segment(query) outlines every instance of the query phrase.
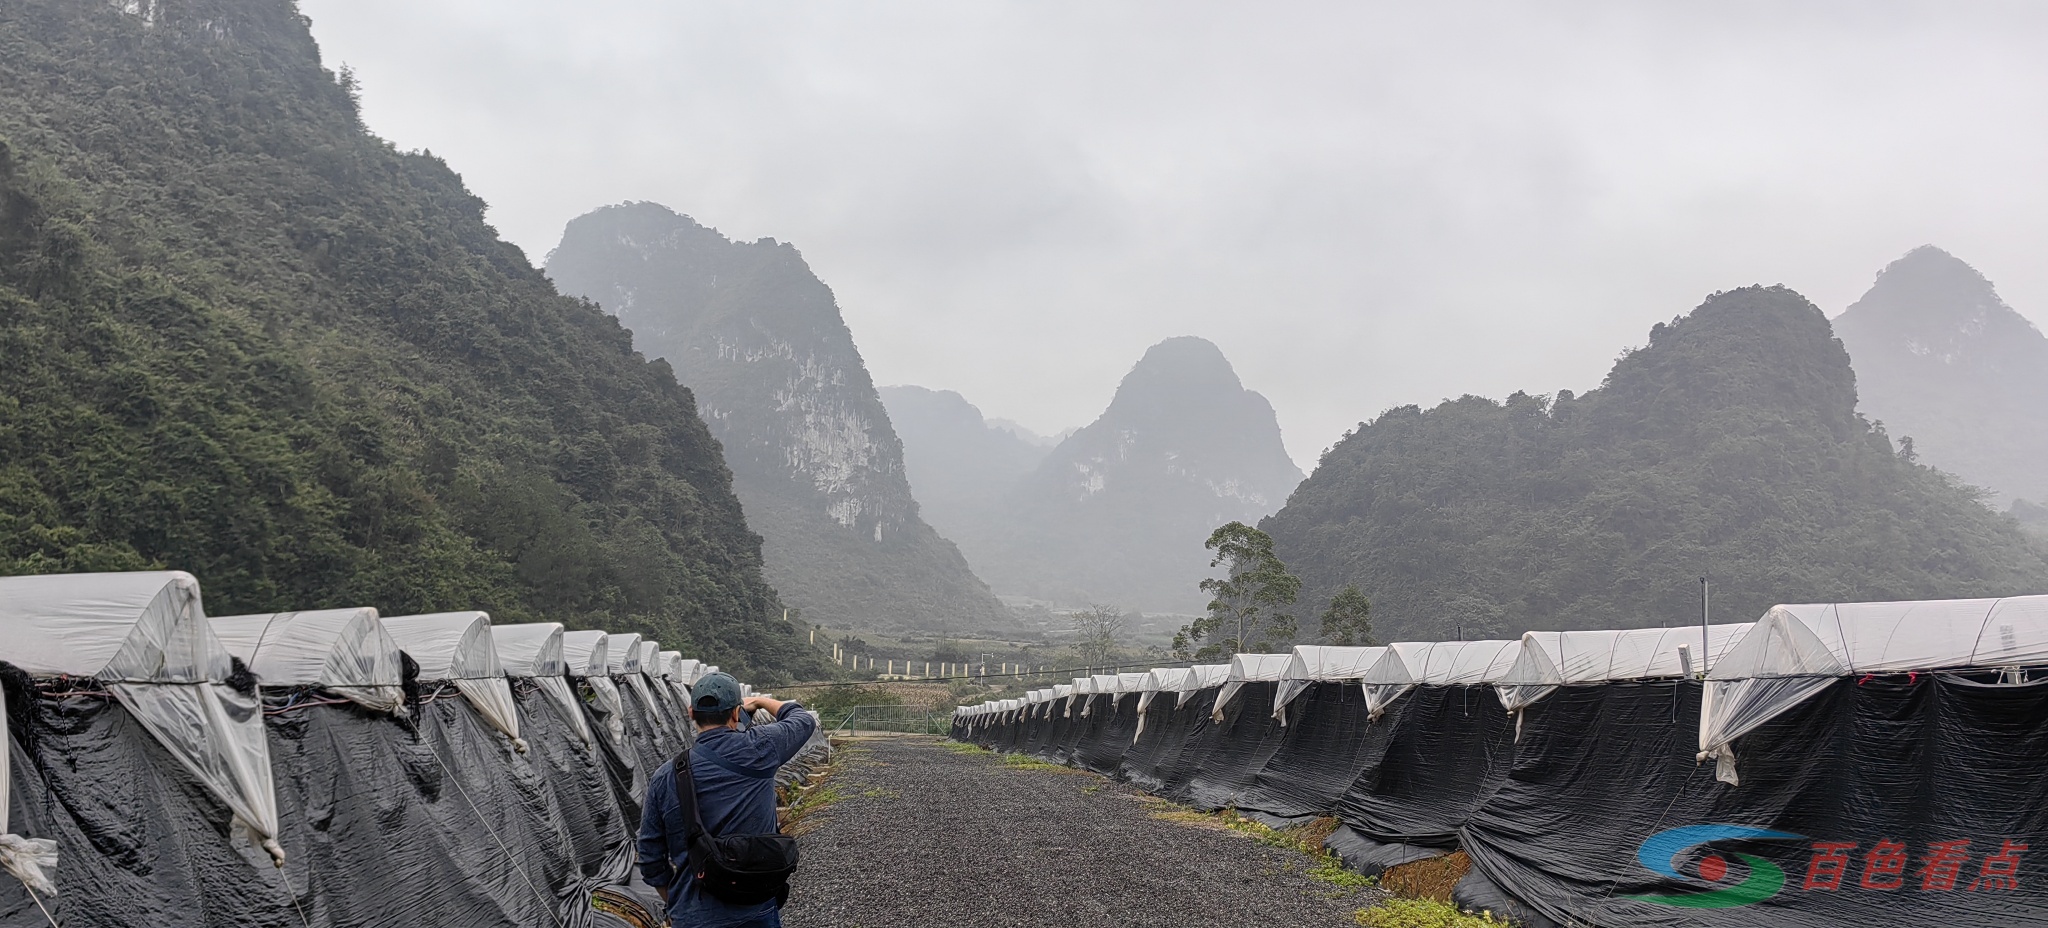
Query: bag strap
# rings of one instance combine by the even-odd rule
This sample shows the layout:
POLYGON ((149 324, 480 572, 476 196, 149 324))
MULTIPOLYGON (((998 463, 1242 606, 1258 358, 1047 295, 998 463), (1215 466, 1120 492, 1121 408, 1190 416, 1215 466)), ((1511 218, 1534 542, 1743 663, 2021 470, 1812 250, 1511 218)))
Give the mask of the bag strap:
POLYGON ((702 819, 691 766, 691 749, 685 748, 672 762, 672 777, 677 797, 686 814, 686 847, 695 849, 699 836, 708 832, 702 819))

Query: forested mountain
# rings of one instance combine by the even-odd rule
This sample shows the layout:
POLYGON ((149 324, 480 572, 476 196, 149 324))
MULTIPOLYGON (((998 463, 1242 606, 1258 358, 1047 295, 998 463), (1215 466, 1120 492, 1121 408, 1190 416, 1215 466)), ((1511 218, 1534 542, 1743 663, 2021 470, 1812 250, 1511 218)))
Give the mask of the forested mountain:
POLYGON ((1336 444, 1281 511, 1264 523, 1284 560, 1302 574, 1310 612, 1351 582, 1371 595, 1374 625, 1383 637, 1425 639, 1448 636, 1461 624, 1467 637, 1512 636, 1523 630, 1654 626, 1698 621, 1698 577, 1713 577, 1715 621, 1751 621, 1774 603, 1993 595, 2048 592, 2048 558, 2012 519, 1981 506, 1975 492, 1898 453, 1888 436, 1856 413, 1856 377, 1821 311, 1783 287, 1752 287, 1713 295, 1690 315, 1653 327, 1648 344, 1619 359, 1601 387, 1580 397, 1563 390, 1554 399, 1518 393, 1501 402, 1469 395, 1427 411, 1411 406, 1389 410, 1336 444))
POLYGON ((700 399, 706 420, 723 446, 748 518, 764 537, 768 577, 809 621, 874 626, 985 628, 1007 623, 1008 615, 954 546, 923 521, 906 479, 901 444, 828 287, 817 278, 794 247, 768 239, 741 244, 655 203, 635 203, 602 208, 570 222, 546 269, 563 291, 583 295, 616 314, 648 353, 666 358, 700 399))
POLYGON ((1872 288, 1833 322, 1856 370, 1862 411, 1902 439, 1910 437, 1920 460, 1990 490, 2002 506, 2017 498, 2048 503, 2048 337, 2000 299, 1990 282, 1966 263, 1933 246, 1921 246, 1883 269, 1872 288))
POLYGON ((1004 518, 1003 504, 1009 491, 1051 453, 1056 443, 1036 443, 1025 438, 1014 427, 985 421, 981 411, 955 391, 937 391, 915 386, 889 386, 879 392, 905 448, 905 466, 910 485, 927 521, 950 538, 964 533, 980 535, 1004 518))
POLYGON ((306 23, 289 0, 200 0, 126 5, 72 0, 11 0, 0 8, 0 446, 0 573, 176 567, 198 575, 215 614, 374 604, 388 613, 484 608, 501 621, 545 619, 642 632, 749 674, 808 673, 816 662, 781 616, 715 442, 668 366, 636 355, 629 333, 592 305, 563 296, 483 219, 485 206, 433 155, 400 153, 362 129, 350 84, 322 68, 306 23))
MULTIPOLYGON (((1153 346, 1124 379, 1107 410, 1094 423, 1071 434, 979 511, 991 514, 947 526, 978 571, 999 592, 1027 595, 1065 605, 1103 603, 1147 611, 1193 612, 1207 602, 1196 586, 1209 573, 1204 542, 1216 527, 1232 520, 1253 521, 1276 509, 1302 475, 1285 453, 1274 412, 1262 395, 1244 388, 1219 348, 1200 338, 1178 337, 1153 346)), ((914 474, 931 462, 968 457, 961 449, 914 443, 908 446, 914 474)), ((991 478, 981 484, 992 488, 1006 481, 991 478)))

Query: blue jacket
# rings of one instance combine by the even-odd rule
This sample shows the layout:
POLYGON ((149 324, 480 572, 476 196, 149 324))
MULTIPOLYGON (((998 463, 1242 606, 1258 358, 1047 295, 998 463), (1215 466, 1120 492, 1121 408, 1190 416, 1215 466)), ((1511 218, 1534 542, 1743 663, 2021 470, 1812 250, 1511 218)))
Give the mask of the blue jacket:
MULTIPOLYGON (((817 729, 816 719, 793 701, 783 704, 776 722, 743 730, 715 729, 700 733, 691 757, 691 772, 697 788, 701 818, 713 835, 770 834, 778 831, 774 772, 798 754, 817 729), (738 773, 705 757, 706 750, 748 774, 738 773)), ((677 798, 672 760, 663 764, 650 781, 638 841, 638 865, 646 883, 666 890, 680 881, 682 891, 669 893, 668 915, 673 925, 691 928, 780 928, 779 907, 773 900, 754 906, 731 906, 700 892, 694 879, 678 879, 689 873, 687 813, 677 798)))

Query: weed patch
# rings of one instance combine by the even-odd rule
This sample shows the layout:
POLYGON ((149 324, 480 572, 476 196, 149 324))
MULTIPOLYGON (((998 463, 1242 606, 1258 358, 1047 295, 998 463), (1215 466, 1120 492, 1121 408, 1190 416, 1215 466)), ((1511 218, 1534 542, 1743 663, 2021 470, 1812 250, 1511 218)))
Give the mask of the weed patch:
POLYGON ((1381 880, 1381 886, 1401 896, 1450 903, 1453 888, 1470 869, 1470 859, 1462 850, 1448 855, 1415 861, 1388 869, 1381 880))
POLYGON ((1488 913, 1476 915, 1464 912, 1449 903, 1435 900, 1396 898, 1370 908, 1358 910, 1355 917, 1357 924, 1363 928, 1507 928, 1509 923, 1494 918, 1488 913))
POLYGON ((784 811, 782 822, 784 833, 794 836, 801 836, 814 828, 816 815, 844 798, 834 784, 821 784, 803 791, 784 811))
POLYGON ((1001 763, 1012 769, 1088 775, 1087 771, 1055 764, 1018 754, 1003 754, 1001 763))

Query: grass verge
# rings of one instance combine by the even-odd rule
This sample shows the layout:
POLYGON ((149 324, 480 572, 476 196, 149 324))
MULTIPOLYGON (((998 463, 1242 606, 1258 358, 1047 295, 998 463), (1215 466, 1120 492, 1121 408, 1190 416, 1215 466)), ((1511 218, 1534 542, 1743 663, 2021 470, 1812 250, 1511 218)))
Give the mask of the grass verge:
POLYGON ((788 790, 786 803, 780 811, 779 820, 784 832, 793 836, 800 836, 816 827, 816 815, 845 797, 831 781, 842 765, 866 752, 853 748, 842 748, 835 753, 831 762, 813 769, 804 783, 788 790))
POLYGON ((1245 836, 1264 844, 1297 852, 1309 858, 1308 865, 1303 872, 1310 878, 1347 892, 1354 892, 1376 886, 1377 880, 1344 867, 1340 858, 1323 846, 1323 841, 1336 827, 1336 820, 1329 818, 1321 818, 1300 826, 1277 829, 1243 817, 1231 810, 1214 813, 1205 813, 1178 807, 1169 807, 1151 813, 1153 818, 1192 826, 1225 830, 1245 836))

